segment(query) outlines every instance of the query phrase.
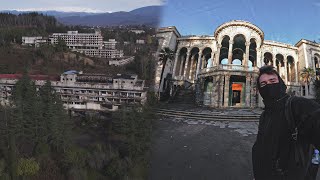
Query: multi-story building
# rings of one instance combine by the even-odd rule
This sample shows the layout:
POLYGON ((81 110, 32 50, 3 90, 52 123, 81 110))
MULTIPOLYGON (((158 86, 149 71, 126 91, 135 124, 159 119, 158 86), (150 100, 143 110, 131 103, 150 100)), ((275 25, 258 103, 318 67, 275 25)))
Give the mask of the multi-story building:
POLYGON ((117 43, 115 40, 103 41, 103 36, 102 36, 100 31, 95 31, 95 33, 78 33, 78 31, 69 31, 66 33, 53 33, 49 38, 51 43, 53 44, 57 44, 59 40, 60 39, 66 42, 67 47, 73 51, 82 53, 88 56, 92 57, 107 58, 107 59, 114 58, 122 57, 124 54, 123 55, 123 50, 117 50, 115 47, 117 43))
MULTIPOLYGON (((50 77, 51 85, 61 97, 61 99, 67 109, 82 110, 114 111, 116 110, 126 103, 126 105, 145 104, 147 97, 147 89, 144 80, 139 80, 137 75, 129 75, 119 74, 114 77, 108 77, 102 74, 83 74, 82 72, 72 71, 68 71, 57 77, 50 77)), ((0 74, 0 100, 2 104, 8 102, 15 84, 21 76, 21 74, 0 74)), ((47 78, 49 77, 43 75, 30 75, 31 79, 35 82, 37 89, 45 84, 47 78)))
POLYGON ((256 79, 258 75, 258 68, 264 65, 270 65, 274 66, 284 80, 288 88, 288 92, 300 96, 304 96, 308 98, 314 98, 315 93, 312 82, 309 84, 300 81, 299 74, 305 68, 312 68, 316 73, 319 69, 320 51, 320 44, 310 41, 302 39, 294 45, 271 41, 264 39, 264 32, 257 26, 249 22, 235 20, 220 25, 215 31, 213 35, 197 36, 181 36, 177 29, 174 27, 159 28, 157 34, 159 40, 160 48, 168 47, 175 52, 175 59, 169 59, 164 68, 163 78, 160 85, 160 76, 162 68, 162 64, 158 64, 155 81, 159 86, 155 88, 162 92, 168 87, 175 90, 178 86, 182 87, 186 84, 194 90, 197 103, 213 107, 253 107, 262 106, 262 98, 258 95, 256 87, 256 79))
POLYGON ((66 33, 53 33, 49 38, 52 44, 57 44, 59 40, 60 39, 66 42, 67 47, 73 50, 82 51, 84 51, 88 49, 102 49, 103 43, 103 36, 102 36, 100 31, 95 31, 95 33, 78 33, 78 31, 69 31, 66 33))
POLYGON ((26 45, 31 46, 38 47, 42 44, 46 44, 48 43, 48 39, 44 39, 42 36, 30 37, 23 36, 22 39, 22 45, 26 45))
POLYGON ((108 39, 110 40, 106 41, 103 42, 105 49, 116 49, 116 45, 119 43, 114 39, 108 39))

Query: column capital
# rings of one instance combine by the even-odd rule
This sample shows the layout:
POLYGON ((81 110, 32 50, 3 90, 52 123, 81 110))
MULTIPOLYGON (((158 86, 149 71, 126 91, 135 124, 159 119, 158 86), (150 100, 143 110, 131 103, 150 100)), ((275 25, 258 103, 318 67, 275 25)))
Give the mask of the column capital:
POLYGON ((221 48, 222 46, 223 45, 219 44, 218 43, 217 48, 221 48))
POLYGON ((229 45, 232 44, 234 44, 234 41, 233 40, 229 40, 229 45))
POLYGON ((250 46, 250 42, 245 42, 246 47, 247 46, 250 46))

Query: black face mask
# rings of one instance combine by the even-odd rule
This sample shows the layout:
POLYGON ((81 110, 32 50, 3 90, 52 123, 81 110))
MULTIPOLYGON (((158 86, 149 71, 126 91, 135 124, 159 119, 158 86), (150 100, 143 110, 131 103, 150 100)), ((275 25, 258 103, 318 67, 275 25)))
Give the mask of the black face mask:
POLYGON ((259 91, 260 94, 265 101, 272 101, 277 100, 284 96, 286 92, 286 88, 285 85, 280 82, 279 83, 269 84, 265 85, 265 86, 260 88, 259 91))

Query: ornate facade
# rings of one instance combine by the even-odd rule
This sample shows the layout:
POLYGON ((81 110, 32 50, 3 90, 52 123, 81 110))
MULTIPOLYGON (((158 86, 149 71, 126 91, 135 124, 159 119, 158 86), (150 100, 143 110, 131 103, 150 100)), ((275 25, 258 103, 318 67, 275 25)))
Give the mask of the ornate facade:
MULTIPOLYGON (((319 67, 320 53, 320 44, 302 39, 294 45, 271 41, 264 39, 264 32, 257 26, 249 22, 236 20, 222 24, 217 28, 212 36, 181 36, 175 27, 158 28, 157 37, 159 38, 160 48, 168 47, 175 52, 175 58, 167 62, 164 70, 163 79, 157 88, 160 92, 164 92, 167 86, 167 81, 171 76, 171 89, 178 87, 189 87, 194 89, 196 100, 199 104, 214 107, 253 107, 262 106, 262 101, 257 92, 256 85, 256 81, 259 67, 266 64, 274 66, 288 86, 288 92, 300 96, 304 96, 308 98, 314 98, 313 84, 309 85, 299 81, 299 74, 304 67, 311 67, 316 72, 319 67)), ((156 84, 160 83, 160 75, 162 66, 159 62, 156 75, 156 84)))

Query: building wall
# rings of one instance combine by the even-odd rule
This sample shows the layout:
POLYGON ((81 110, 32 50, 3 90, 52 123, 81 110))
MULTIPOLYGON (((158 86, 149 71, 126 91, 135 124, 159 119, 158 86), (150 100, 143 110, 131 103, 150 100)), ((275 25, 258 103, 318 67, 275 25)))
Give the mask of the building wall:
MULTIPOLYGON (((128 76, 124 77, 121 75, 113 78, 111 82, 102 83, 92 82, 79 82, 78 80, 79 74, 74 74, 70 73, 66 74, 65 73, 60 76, 60 81, 51 81, 52 86, 60 96, 66 108, 72 108, 82 110, 101 110, 110 111, 117 110, 121 105, 126 104, 130 105, 139 104, 144 104, 147 99, 147 94, 145 85, 143 80, 139 80, 136 75, 134 76, 128 76)), ((0 78, 0 100, 2 104, 8 103, 9 97, 11 96, 12 92, 14 86, 17 81, 17 79, 0 78)), ((35 80, 35 83, 38 89, 45 84, 46 80, 35 80)), ((91 75, 87 75, 89 79, 91 75)))
MULTIPOLYGON (((263 31, 255 25, 245 21, 231 21, 223 24, 216 29, 213 36, 172 36, 178 33, 175 27, 160 28, 157 34, 161 48, 168 47, 175 49, 175 53, 176 57, 167 66, 164 70, 174 74, 173 78, 176 84, 174 86, 180 85, 186 82, 193 84, 198 83, 200 88, 196 91, 203 90, 208 78, 213 85, 210 93, 206 92, 197 92, 202 99, 200 101, 204 104, 215 107, 226 107, 230 106, 230 93, 231 83, 238 83, 230 81, 241 81, 245 87, 240 91, 246 95, 241 107, 251 107, 262 106, 262 100, 257 92, 256 85, 256 80, 258 73, 258 68, 266 64, 273 65, 277 70, 288 86, 288 92, 297 95, 303 95, 309 98, 314 98, 314 91, 312 83, 306 93, 302 93, 302 86, 306 86, 300 80, 300 74, 303 68, 310 67, 316 71, 315 62, 315 57, 319 57, 320 62, 320 44, 304 40, 299 41, 296 45, 292 45, 279 42, 265 40, 263 31), (241 64, 233 64, 236 58, 240 58, 241 64)), ((156 76, 156 83, 159 83, 160 77, 159 72, 156 76)), ((159 63, 158 72, 163 68, 159 63)), ((163 91, 160 85, 159 91, 163 91)))

